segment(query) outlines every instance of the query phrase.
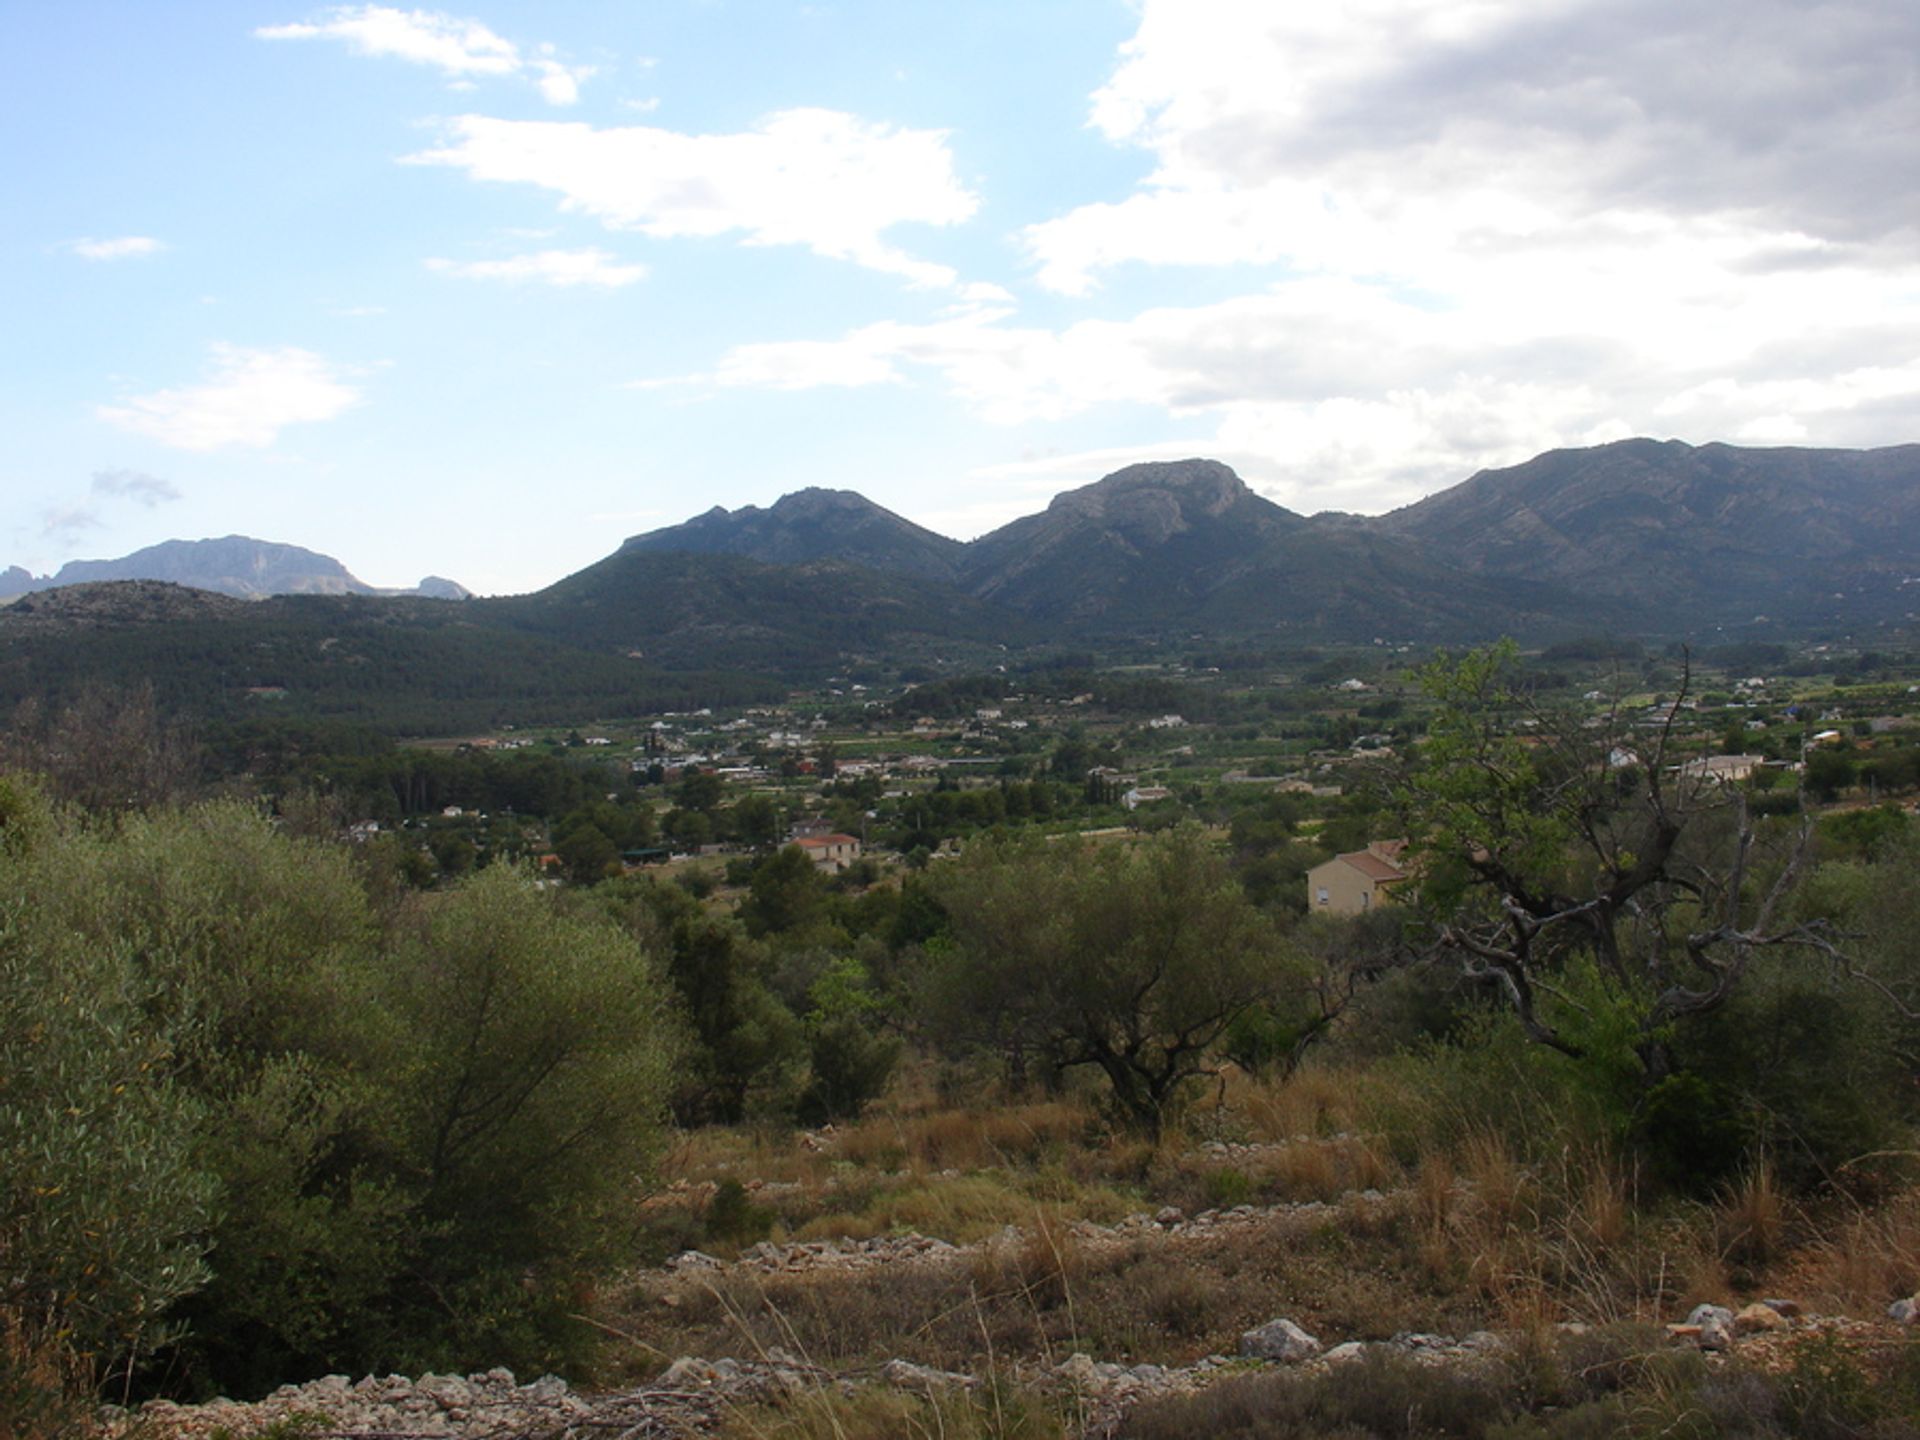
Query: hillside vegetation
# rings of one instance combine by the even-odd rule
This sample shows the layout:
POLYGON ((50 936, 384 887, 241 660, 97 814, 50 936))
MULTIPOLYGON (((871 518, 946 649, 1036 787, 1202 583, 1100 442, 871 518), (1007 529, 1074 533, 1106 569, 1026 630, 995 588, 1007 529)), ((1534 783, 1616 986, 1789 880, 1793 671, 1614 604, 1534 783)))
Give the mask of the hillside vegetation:
MULTIPOLYGON (((717 878, 560 861, 569 884, 501 857, 420 874, 405 843, 343 843, 313 799, 184 801, 160 788, 77 790, 46 738, 9 753, 51 762, 0 790, 0 1431, 71 1434, 95 1398, 254 1396, 313 1381, 231 1424, 400 1428, 404 1404, 532 1406, 517 1433, 555 1434, 584 1417, 737 1435, 1909 1435, 1920 1422, 1920 1369, 1905 1327, 1920 1280, 1920 1191, 1912 1168, 1920 839, 1903 811, 1862 809, 1821 820, 1665 763, 1673 722, 1638 728, 1633 757, 1504 648, 1439 659, 1420 670, 1423 740, 1351 823, 1412 838, 1414 885, 1369 915, 1306 915, 1268 882, 1271 861, 1310 843, 1282 794, 1246 804, 1228 826, 1017 834, 1003 810, 955 856, 828 875, 769 830, 717 878), (473 1372, 437 1400, 320 1380, 399 1371, 473 1372), (496 1365, 566 1374, 590 1409, 479 1376, 496 1365)), ((676 782, 677 811, 752 836, 758 808, 697 773, 676 782)), ((559 764, 530 769, 581 815, 554 832, 625 823, 559 764)), ((506 783, 472 758, 434 783, 506 783)), ((162 1405, 143 1424, 197 1423, 162 1405)))

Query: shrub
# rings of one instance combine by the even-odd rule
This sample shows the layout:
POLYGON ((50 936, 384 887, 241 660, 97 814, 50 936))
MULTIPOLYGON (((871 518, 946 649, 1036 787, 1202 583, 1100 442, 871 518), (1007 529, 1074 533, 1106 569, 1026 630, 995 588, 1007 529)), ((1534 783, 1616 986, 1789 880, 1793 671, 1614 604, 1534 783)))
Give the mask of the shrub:
POLYGON ((1214 1440, 1261 1440, 1270 1436, 1364 1436, 1390 1440, 1412 1440, 1421 1437, 1480 1437, 1507 1408, 1494 1385, 1487 1378, 1442 1367, 1424 1367, 1411 1359, 1371 1352, 1360 1361, 1313 1380, 1284 1374, 1228 1379, 1188 1398, 1150 1403, 1129 1416, 1121 1433, 1129 1440, 1159 1440, 1204 1435, 1214 1440))
POLYGON ((17 1349, 57 1336, 80 1371, 130 1366, 184 1328, 164 1370, 174 1385, 245 1392, 329 1370, 492 1364, 551 1365, 567 1357, 571 1277, 625 1242, 620 1202, 647 1158, 676 1043, 653 962, 609 923, 566 913, 510 869, 494 866, 443 894, 398 899, 377 915, 343 851, 283 836, 247 807, 224 805, 124 819, 110 830, 60 822, 0 851, 0 1239, 9 1262, 0 1289, 0 1326, 29 1327, 17 1349))
POLYGON ((213 1197, 212 1181, 195 1166, 194 1140, 207 1112, 165 1072, 170 1037, 149 1028, 140 1011, 145 992, 124 948, 97 949, 74 938, 34 944, 18 931, 18 893, 0 911, 0 1256, 0 1325, 12 1331, 22 1353, 39 1351, 58 1338, 81 1373, 99 1377, 108 1367, 144 1356, 168 1338, 167 1309, 205 1279, 201 1247, 213 1197))
POLYGON ((745 1188, 739 1180, 730 1177, 720 1182, 708 1206, 704 1224, 706 1235, 712 1239, 743 1246, 762 1239, 771 1231, 775 1218, 771 1211, 752 1204, 745 1188))

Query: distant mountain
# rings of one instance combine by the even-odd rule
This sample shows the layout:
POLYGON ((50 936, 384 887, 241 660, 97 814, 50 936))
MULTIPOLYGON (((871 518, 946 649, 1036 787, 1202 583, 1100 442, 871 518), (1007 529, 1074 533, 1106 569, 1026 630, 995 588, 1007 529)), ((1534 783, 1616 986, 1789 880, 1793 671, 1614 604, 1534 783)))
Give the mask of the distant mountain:
POLYGON ((783 675, 838 664, 851 654, 946 642, 992 645, 1020 641, 1025 628, 1018 619, 941 583, 836 560, 777 565, 733 554, 654 552, 628 547, 534 595, 473 601, 462 609, 485 621, 550 635, 600 651, 637 655, 675 665, 727 666, 783 675))
POLYGON ((300 547, 235 535, 217 539, 161 542, 119 559, 70 561, 51 577, 36 578, 16 565, 0 575, 0 597, 78 584, 127 580, 163 581, 246 599, 293 594, 413 595, 439 599, 467 599, 469 592, 455 582, 430 576, 414 590, 380 590, 356 579, 338 560, 300 547))
POLYGON ((750 505, 731 511, 718 506, 682 524, 632 537, 623 544, 621 552, 668 552, 733 555, 771 564, 804 564, 825 560, 843 561, 885 573, 939 581, 954 580, 965 545, 917 525, 852 491, 811 487, 784 496, 766 509, 750 505))
MULTIPOLYGON (((445 604, 427 599, 308 594, 244 602, 164 584, 99 583, 28 594, 0 607, 0 702, 99 679, 143 678, 193 704, 375 717, 417 733, 538 715, 638 713, 665 700, 764 693, 868 659, 978 667, 1025 643, 1277 636, 1298 642, 1386 637, 1435 643, 1556 638, 1603 629, 1648 638, 1726 633, 1766 615, 1770 633, 1869 632, 1920 607, 1920 445, 1870 451, 1757 449, 1638 440, 1545 454, 1520 466, 1488 471, 1390 516, 1297 515, 1260 497, 1218 461, 1131 465, 965 546, 930 533, 847 491, 805 490, 763 510, 719 511, 629 541, 605 559, 534 594, 445 604)), ((238 539, 153 549, 178 573, 254 596, 272 585, 359 585, 326 556, 238 539)))
POLYGON ((1229 467, 1214 461, 1196 459, 1131 465, 1092 484, 1057 496, 1044 512, 1013 521, 966 546, 961 582, 972 594, 1057 624, 1135 624, 1153 615, 1191 610, 1305 525, 1304 519, 1255 494, 1229 467))
MULTIPOLYGON (((1352 517, 1302 517, 1260 496, 1220 461, 1191 459, 1137 464, 1056 497, 1044 512, 1016 520, 966 545, 940 537, 850 492, 813 489, 788 495, 769 508, 715 509, 688 522, 627 540, 615 559, 638 554, 729 555, 778 566, 838 564, 929 583, 953 581, 974 603, 956 595, 910 602, 897 585, 886 590, 891 608, 871 608, 869 595, 839 575, 842 644, 872 647, 873 623, 919 611, 912 628, 921 635, 1004 635, 1023 621, 1047 636, 1144 635, 1196 629, 1338 635, 1389 633, 1443 638, 1587 619, 1578 603, 1541 585, 1468 575, 1411 541, 1380 532, 1352 517)), ((735 644, 751 633, 791 632, 795 615, 824 613, 785 601, 744 603, 722 628, 735 644)), ((666 612, 651 603, 621 607, 658 636, 666 612)), ((674 595, 718 603, 712 589, 681 589, 693 572, 677 570, 674 595)), ((768 572, 756 572, 750 591, 773 583, 768 572)), ((726 571, 722 590, 741 583, 740 572, 726 571)), ((824 632, 805 641, 814 650, 833 637, 824 632)))
POLYGON ((1735 622, 1763 615, 1784 623, 1863 621, 1903 616, 1915 601, 1907 582, 1920 574, 1920 444, 1872 450, 1758 449, 1634 439, 1591 448, 1548 452, 1519 466, 1489 471, 1371 523, 1380 531, 1414 543, 1481 576, 1526 580, 1606 602, 1624 601, 1662 611, 1676 631, 1698 621, 1735 622))
POLYGON ((1298 515, 1258 495, 1226 465, 1205 458, 1133 465, 1057 497, 1045 508, 965 545, 936 535, 849 491, 805 489, 764 508, 722 509, 628 540, 614 556, 507 610, 511 622, 616 651, 631 648, 673 663, 722 663, 779 669, 909 642, 1223 634, 1469 640, 1504 633, 1544 636, 1610 626, 1641 634, 1681 634, 1768 617, 1782 627, 1872 622, 1904 615, 1920 565, 1920 446, 1881 451, 1755 450, 1641 440, 1547 454, 1516 468, 1490 471, 1390 516, 1298 515))

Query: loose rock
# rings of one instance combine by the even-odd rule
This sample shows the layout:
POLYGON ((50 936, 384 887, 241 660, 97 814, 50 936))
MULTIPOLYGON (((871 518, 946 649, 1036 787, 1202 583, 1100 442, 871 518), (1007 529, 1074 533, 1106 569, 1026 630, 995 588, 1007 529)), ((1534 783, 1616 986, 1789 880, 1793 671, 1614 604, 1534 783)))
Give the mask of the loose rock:
POLYGON ((1311 1358, 1322 1352, 1321 1342, 1290 1319, 1277 1318, 1242 1335, 1239 1344, 1240 1356, 1282 1363, 1290 1363, 1311 1358))
POLYGON ((1757 1302, 1744 1307, 1734 1316, 1733 1326, 1735 1333, 1743 1335, 1789 1329, 1790 1323, 1786 1316, 1764 1303, 1757 1302))

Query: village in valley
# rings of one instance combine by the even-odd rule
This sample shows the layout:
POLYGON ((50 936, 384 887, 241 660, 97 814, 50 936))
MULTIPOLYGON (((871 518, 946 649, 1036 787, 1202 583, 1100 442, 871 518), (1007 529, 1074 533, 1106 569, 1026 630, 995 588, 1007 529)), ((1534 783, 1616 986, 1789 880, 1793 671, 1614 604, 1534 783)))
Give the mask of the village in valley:
MULTIPOLYGON (((1123 836, 1190 822, 1237 834, 1256 830, 1255 814, 1285 818, 1296 867, 1321 850, 1284 898, 1290 907, 1351 915, 1371 907, 1403 879, 1404 836, 1390 835, 1389 788, 1423 738, 1425 713, 1416 647, 1385 644, 1306 654, 1252 673, 1198 663, 1136 662, 1104 670, 1040 668, 1029 684, 999 667, 921 682, 865 683, 840 675, 781 704, 632 716, 421 742, 420 755, 454 755, 477 764, 411 795, 412 773, 383 790, 348 768, 360 789, 342 791, 355 840, 402 834, 424 863, 454 856, 455 874, 496 849, 577 884, 640 868, 702 886, 739 882, 745 861, 793 843, 825 874, 868 884, 891 871, 958 853, 968 838, 1017 829, 1056 835, 1123 836), (535 757, 562 760, 605 785, 582 815, 489 812, 472 776, 535 757)), ((1543 707, 1616 737, 1606 761, 1614 771, 1637 770, 1656 749, 1678 783, 1736 786, 1770 814, 1911 806, 1920 790, 1920 667, 1841 645, 1730 647, 1728 654, 1606 656, 1607 642, 1573 642, 1525 657, 1543 707), (1756 647, 1775 673, 1749 674, 1756 647)))

